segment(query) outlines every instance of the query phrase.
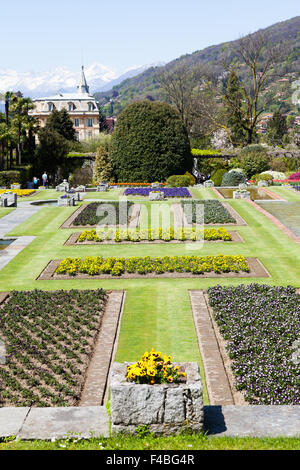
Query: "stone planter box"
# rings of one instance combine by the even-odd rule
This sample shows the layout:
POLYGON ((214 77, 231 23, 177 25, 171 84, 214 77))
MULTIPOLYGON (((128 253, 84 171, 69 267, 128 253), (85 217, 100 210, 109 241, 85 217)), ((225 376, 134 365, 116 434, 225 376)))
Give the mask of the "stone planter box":
POLYGON ((11 184, 11 188, 12 190, 21 189, 21 184, 11 184))
POLYGON ((160 188, 161 187, 161 183, 152 183, 151 186, 153 188, 160 188))
POLYGON ((261 180, 259 181, 258 182, 258 187, 268 187, 268 185, 267 181, 261 180))
POLYGON ((205 188, 208 187, 214 187, 214 182, 210 180, 204 182, 204 186, 205 188))
POLYGON ((251 196, 249 191, 242 191, 236 190, 238 191, 233 191, 233 199, 250 199, 250 195, 251 196))
POLYGON ((67 180, 63 180, 63 182, 57 186, 56 187, 56 191, 69 191, 70 187, 69 186, 69 182, 68 184, 67 180))
POLYGON ((157 435, 170 435, 175 434, 183 430, 189 430, 199 432, 203 429, 203 407, 202 386, 199 368, 197 363, 179 363, 174 365, 183 366, 187 376, 186 382, 175 384, 157 384, 153 385, 141 384, 137 384, 126 381, 126 377, 127 367, 132 363, 114 363, 112 369, 110 385, 112 432, 116 433, 122 432, 134 434, 138 426, 148 425, 150 431, 157 435))
POLYGON ((96 191, 99 192, 104 192, 108 191, 109 185, 107 184, 100 184, 102 185, 98 185, 96 191))
POLYGON ((160 191, 150 191, 149 194, 149 200, 163 200, 164 198, 164 193, 160 191))
POLYGON ((0 197, 0 206, 5 207, 17 207, 17 195, 14 193, 9 192, 7 193, 3 193, 0 197))
POLYGON ((74 196, 70 197, 68 197, 66 198, 60 197, 58 200, 58 206, 74 206, 76 205, 76 201, 74 196))

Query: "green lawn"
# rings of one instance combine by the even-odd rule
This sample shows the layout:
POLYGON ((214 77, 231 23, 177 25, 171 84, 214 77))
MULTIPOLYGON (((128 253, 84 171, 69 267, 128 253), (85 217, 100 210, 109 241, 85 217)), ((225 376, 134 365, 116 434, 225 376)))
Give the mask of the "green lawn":
POLYGON ((151 436, 139 437, 133 436, 119 435, 111 438, 73 439, 57 440, 56 442, 35 440, 31 441, 11 440, 0 443, 0 450, 105 450, 173 450, 184 450, 192 452, 196 450, 300 450, 300 439, 294 438, 250 438, 208 437, 202 434, 183 435, 155 438, 151 436))
POLYGON ((300 191, 296 191, 288 188, 275 186, 270 186, 269 188, 270 190, 284 199, 285 199, 288 201, 299 201, 300 203, 300 191))
POLYGON ((11 208, 1 207, 0 210, 0 218, 1 218, 6 215, 13 211, 14 209, 15 211, 15 208, 11 208))

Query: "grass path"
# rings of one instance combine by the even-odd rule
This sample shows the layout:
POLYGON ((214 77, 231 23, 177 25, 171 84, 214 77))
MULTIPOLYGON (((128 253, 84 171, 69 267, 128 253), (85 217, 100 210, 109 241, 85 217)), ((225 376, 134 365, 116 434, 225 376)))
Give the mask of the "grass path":
POLYGON ((269 188, 270 190, 284 199, 288 201, 296 201, 300 202, 300 191, 297 192, 297 191, 287 188, 283 187, 271 186, 269 188))

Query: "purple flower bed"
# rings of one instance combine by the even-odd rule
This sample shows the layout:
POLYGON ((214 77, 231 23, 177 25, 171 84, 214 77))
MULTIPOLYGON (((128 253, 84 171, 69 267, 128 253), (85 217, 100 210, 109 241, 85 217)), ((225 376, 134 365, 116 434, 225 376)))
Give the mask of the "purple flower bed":
POLYGON ((294 186, 294 190, 295 189, 299 191, 300 191, 300 185, 298 186, 294 186))
POLYGON ((300 388, 299 384, 300 368, 300 296, 293 287, 275 287, 264 285, 253 284, 234 287, 226 287, 216 286, 208 289, 210 304, 213 308, 216 321, 223 337, 227 342, 227 350, 232 363, 232 369, 235 376, 236 388, 243 391, 246 401, 252 404, 295 405, 300 405, 300 388))
MULTIPOLYGON (((191 195, 187 188, 183 187, 176 187, 172 188, 159 188, 159 191, 163 192, 165 197, 189 198, 191 197, 191 195)), ((127 196, 133 195, 142 196, 149 196, 149 192, 150 192, 154 190, 158 191, 155 189, 147 187, 136 187, 132 188, 127 188, 125 191, 124 195, 127 196)))

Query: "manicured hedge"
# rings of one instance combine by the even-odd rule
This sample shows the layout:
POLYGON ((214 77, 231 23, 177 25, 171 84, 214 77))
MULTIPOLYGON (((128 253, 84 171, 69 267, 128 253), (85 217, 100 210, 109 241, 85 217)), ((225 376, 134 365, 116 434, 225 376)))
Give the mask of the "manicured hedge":
POLYGON ((227 342, 227 350, 232 362, 232 368, 235 378, 237 389, 245 392, 245 399, 251 404, 278 405, 300 405, 300 388, 299 384, 300 370, 300 296, 293 287, 275 287, 266 285, 253 284, 234 287, 225 287, 217 286, 208 289, 209 301, 214 311, 214 315, 223 337, 227 342))
POLYGON ((112 136, 110 154, 114 172, 118 182, 139 182, 144 181, 148 182, 163 181, 173 174, 182 174, 192 169, 193 163, 187 131, 178 114, 171 105, 158 102, 151 102, 147 100, 131 103, 120 113, 112 136))
POLYGON ((8 189, 10 189, 11 184, 16 183, 20 183, 21 175, 20 171, 0 171, 0 187, 5 187, 8 189))

